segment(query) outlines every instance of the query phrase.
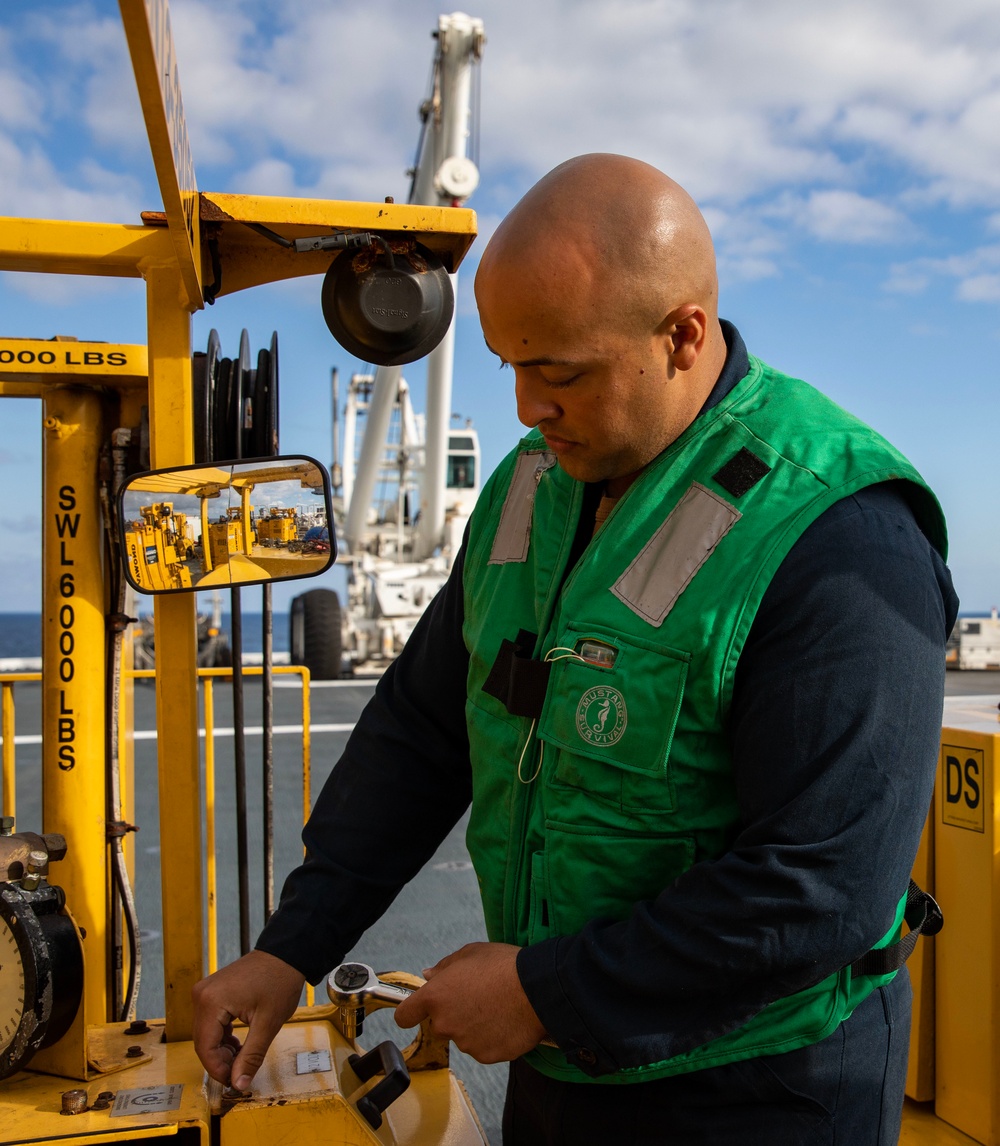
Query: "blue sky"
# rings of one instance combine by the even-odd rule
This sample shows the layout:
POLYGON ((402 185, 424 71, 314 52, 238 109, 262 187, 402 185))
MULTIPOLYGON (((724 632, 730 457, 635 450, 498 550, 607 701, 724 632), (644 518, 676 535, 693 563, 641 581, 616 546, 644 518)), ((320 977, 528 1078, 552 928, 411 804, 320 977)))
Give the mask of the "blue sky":
MULTIPOLYGON (((487 0, 469 11, 484 20, 487 36, 476 137, 482 180, 472 200, 484 238, 534 179, 565 158, 588 150, 620 151, 655 164, 685 185, 702 206, 717 241, 723 315, 737 323, 754 354, 815 384, 880 430, 907 453, 939 494, 950 522, 953 573, 966 610, 1000 604, 996 420, 1000 287, 1000 9, 993 0, 908 1, 682 0, 487 0)), ((439 6, 422 0, 171 0, 171 12, 195 170, 201 190, 376 200, 406 195, 439 6)), ((9 0, 0 7, 0 216, 133 222, 160 204, 116 3, 9 0)), ((202 349, 213 325, 231 355, 245 326, 255 350, 280 332, 283 450, 329 459, 329 368, 345 377, 360 365, 332 341, 319 312, 319 279, 307 279, 230 296, 193 317, 194 347, 202 349)), ((145 342, 144 291, 140 283, 0 273, 0 335, 145 342)), ((10 400, 0 410, 0 578, 6 610, 38 610, 40 416, 37 403, 10 400)), ((483 346, 469 289, 481 238, 460 277, 454 408, 478 426, 488 469, 519 437, 510 381, 483 346)), ((418 364, 406 372, 421 402, 418 364)))

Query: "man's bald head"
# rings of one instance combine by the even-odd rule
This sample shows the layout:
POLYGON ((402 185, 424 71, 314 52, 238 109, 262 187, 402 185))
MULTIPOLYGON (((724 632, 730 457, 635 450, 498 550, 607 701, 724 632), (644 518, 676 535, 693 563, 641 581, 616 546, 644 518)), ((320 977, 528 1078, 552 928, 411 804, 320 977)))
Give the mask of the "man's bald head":
POLYGON ((479 276, 513 273, 527 291, 535 287, 549 295, 567 292, 576 302, 623 323, 657 321, 682 303, 697 303, 713 321, 717 316, 717 282, 712 238, 697 205, 680 185, 655 168, 638 160, 612 154, 589 154, 565 161, 535 184, 504 219, 487 246, 480 264, 479 276))
POLYGON ((569 475, 588 482, 605 482, 609 496, 617 495, 697 417, 725 362, 726 348, 717 313, 717 286, 713 249, 707 226, 693 201, 678 184, 647 164, 624 157, 598 154, 579 157, 562 164, 534 186, 505 218, 485 250, 476 279, 476 295, 486 344, 514 371, 518 417, 526 426, 537 427, 569 475))

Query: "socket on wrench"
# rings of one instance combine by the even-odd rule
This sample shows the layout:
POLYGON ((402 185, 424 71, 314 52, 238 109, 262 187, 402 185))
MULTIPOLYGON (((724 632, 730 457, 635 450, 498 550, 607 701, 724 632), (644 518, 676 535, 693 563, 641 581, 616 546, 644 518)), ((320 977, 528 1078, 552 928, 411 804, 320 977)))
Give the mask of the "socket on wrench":
POLYGON ((331 972, 327 980, 327 990, 330 1000, 340 1008, 344 1035, 348 1039, 353 1041, 361 1032, 366 1009, 374 1002, 380 1007, 395 1007, 413 993, 411 989, 381 981, 370 966, 360 963, 342 963, 331 972))

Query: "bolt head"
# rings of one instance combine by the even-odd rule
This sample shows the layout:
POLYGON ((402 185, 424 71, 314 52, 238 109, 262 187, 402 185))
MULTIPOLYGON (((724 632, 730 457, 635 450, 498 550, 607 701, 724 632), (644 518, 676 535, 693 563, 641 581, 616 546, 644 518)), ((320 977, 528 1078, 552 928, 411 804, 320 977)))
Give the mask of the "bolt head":
POLYGON ((73 1089, 61 1093, 61 1114, 72 1115, 85 1112, 87 1108, 87 1091, 83 1089, 73 1089))

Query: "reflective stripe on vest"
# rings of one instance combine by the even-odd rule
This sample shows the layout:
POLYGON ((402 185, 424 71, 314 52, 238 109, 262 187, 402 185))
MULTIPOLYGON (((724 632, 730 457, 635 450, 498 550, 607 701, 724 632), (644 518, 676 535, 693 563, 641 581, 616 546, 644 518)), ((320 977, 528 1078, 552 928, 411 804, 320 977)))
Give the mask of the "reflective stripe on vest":
POLYGON ((655 627, 660 626, 685 588, 712 553, 718 543, 741 517, 739 510, 700 483, 695 482, 614 585, 612 591, 627 607, 655 627))
POLYGON ((529 451, 518 456, 515 471, 504 502, 499 525, 489 559, 489 564, 504 564, 510 562, 525 562, 528 554, 534 503, 539 481, 544 473, 556 464, 556 456, 548 451, 529 451))

